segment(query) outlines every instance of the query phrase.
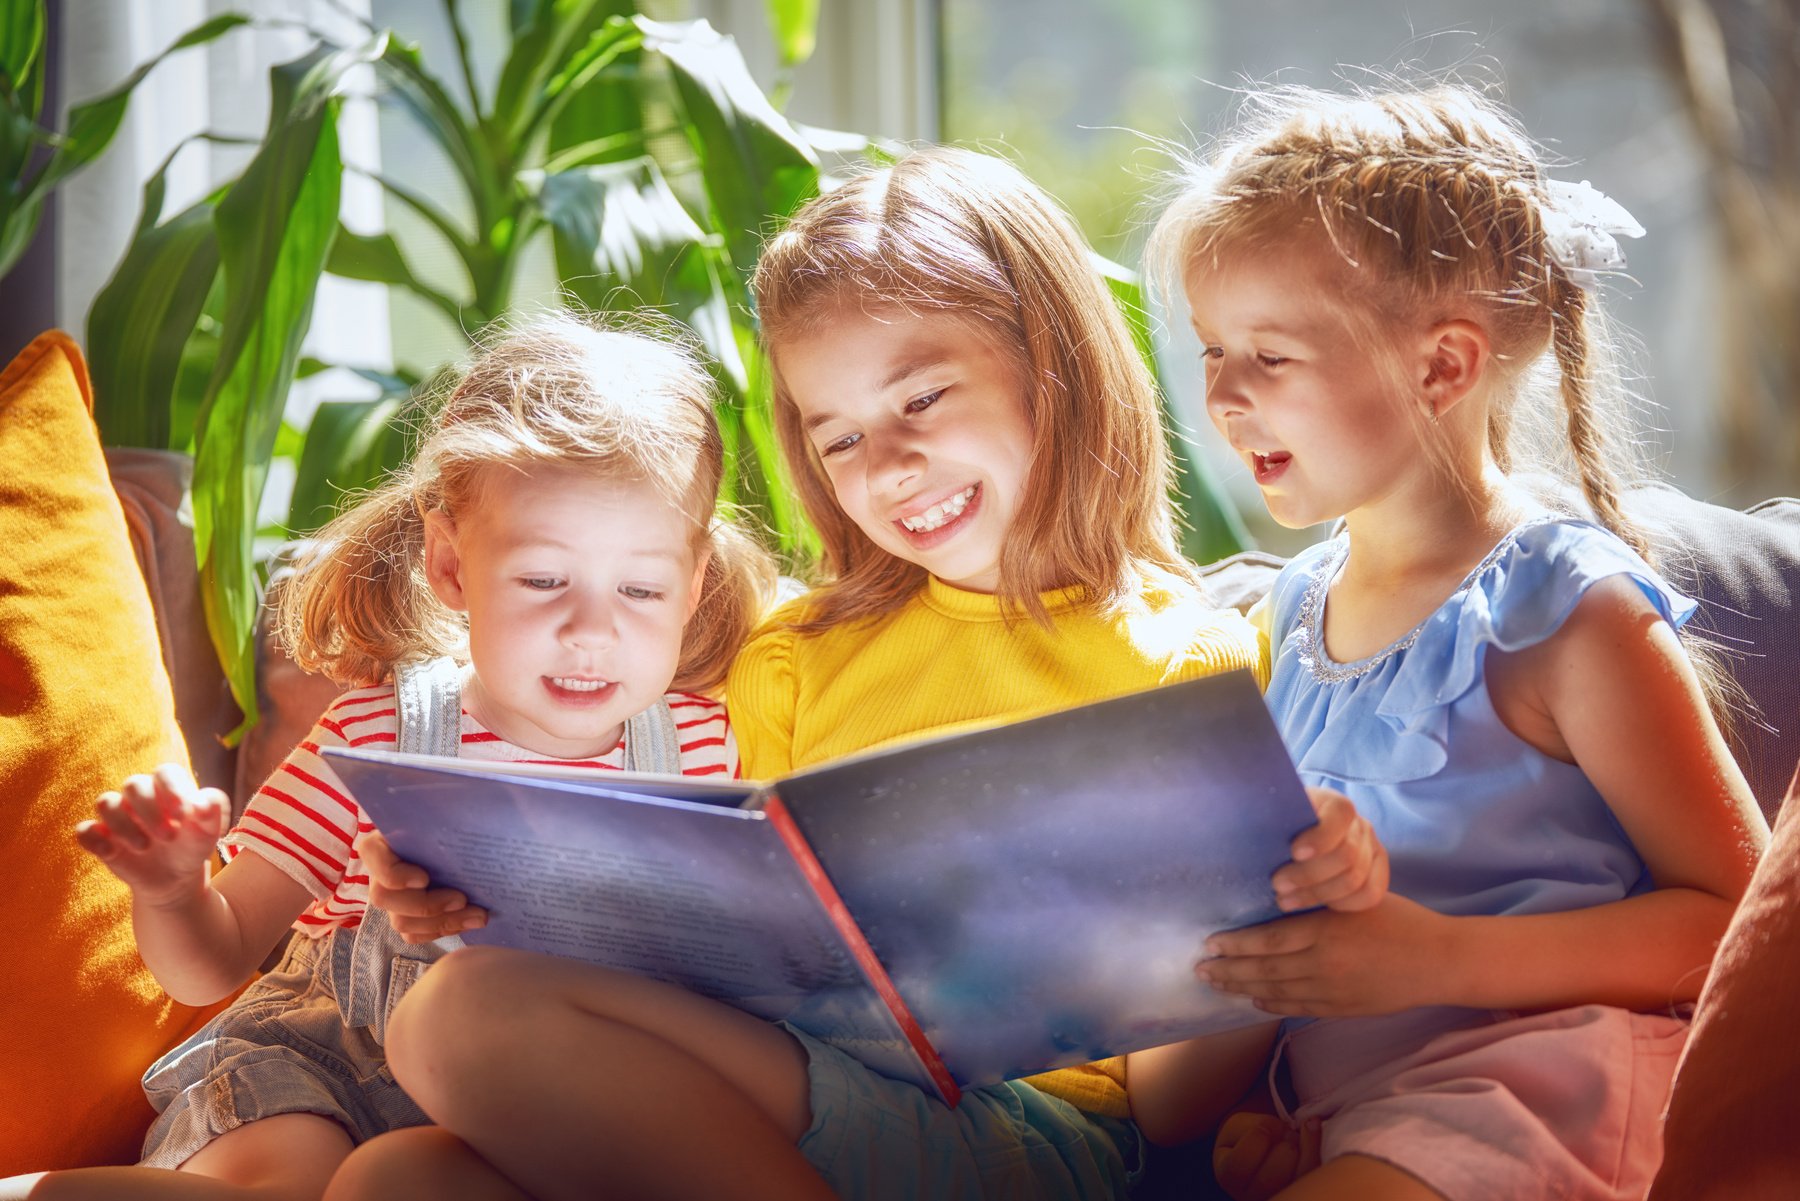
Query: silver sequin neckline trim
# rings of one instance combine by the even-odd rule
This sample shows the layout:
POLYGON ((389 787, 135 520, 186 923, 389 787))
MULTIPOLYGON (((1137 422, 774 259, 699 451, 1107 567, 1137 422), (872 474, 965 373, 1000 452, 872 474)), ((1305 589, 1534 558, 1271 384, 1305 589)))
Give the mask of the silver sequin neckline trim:
POLYGON ((1347 536, 1318 566, 1303 597, 1294 632, 1297 659, 1317 682, 1324 684, 1342 683, 1369 674, 1388 660, 1412 647, 1426 627, 1447 604, 1472 586, 1477 579, 1505 554, 1522 534, 1533 527, 1563 519, 1558 514, 1544 514, 1524 521, 1504 535, 1443 602, 1407 633, 1372 656, 1348 663, 1338 663, 1325 652, 1322 626, 1326 586, 1335 576, 1349 548, 1347 536))

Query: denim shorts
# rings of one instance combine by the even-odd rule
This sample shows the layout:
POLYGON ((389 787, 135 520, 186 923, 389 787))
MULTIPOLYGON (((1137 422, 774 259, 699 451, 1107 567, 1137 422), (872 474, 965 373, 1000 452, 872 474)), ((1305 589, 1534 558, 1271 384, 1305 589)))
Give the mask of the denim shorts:
POLYGON ((853 1058, 783 1023, 808 1052, 812 1123, 798 1147, 843 1201, 1085 1201, 1126 1196, 1142 1172, 1144 1147, 1136 1127, 1128 1121, 1091 1114, 1018 1081, 966 1091, 957 1107, 947 1107, 915 1086, 885 1078, 853 1058))
POLYGON ((142 1164, 174 1169, 220 1135, 254 1120, 290 1113, 314 1113, 336 1120, 357 1144, 392 1129, 425 1124, 429 1121, 395 1081, 374 1029, 349 1023, 334 987, 334 956, 347 964, 350 930, 318 939, 294 936, 280 965, 251 985, 231 1006, 151 1066, 142 1083, 152 1105, 161 1113, 145 1137, 142 1164))

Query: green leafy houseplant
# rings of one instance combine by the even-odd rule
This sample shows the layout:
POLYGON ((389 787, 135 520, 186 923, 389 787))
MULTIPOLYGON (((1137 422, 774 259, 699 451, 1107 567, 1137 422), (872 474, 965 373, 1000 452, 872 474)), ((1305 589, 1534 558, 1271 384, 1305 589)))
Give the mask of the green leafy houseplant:
MULTIPOLYGON (((373 484, 405 453, 407 430, 398 419, 419 374, 360 372, 383 386, 377 400, 324 404, 303 434, 282 425, 291 381, 323 366, 300 356, 321 274, 376 282, 423 299, 472 339, 511 307, 525 254, 548 237, 561 290, 599 312, 654 307, 686 324, 709 351, 724 400, 720 412, 730 458, 724 499, 766 526, 789 559, 803 564, 817 549, 781 468, 770 416, 770 371, 758 343, 747 282, 763 237, 828 182, 821 157, 882 154, 863 138, 794 126, 754 82, 734 42, 701 21, 662 24, 637 15, 630 0, 516 0, 510 7, 510 45, 491 88, 480 88, 456 0, 445 0, 464 100, 424 63, 417 47, 375 28, 355 47, 324 44, 271 72, 270 122, 240 177, 177 214, 163 213, 167 161, 146 182, 139 226, 116 272, 91 307, 87 336, 100 429, 108 444, 193 451, 193 514, 209 631, 248 726, 255 721, 254 641, 259 593, 255 519, 273 457, 297 458, 295 494, 282 535, 301 535, 323 524, 346 492, 373 484), (335 124, 348 76, 372 66, 385 102, 399 105, 452 165, 460 196, 427 195, 397 179, 374 176, 393 204, 414 214, 450 247, 462 279, 451 289, 427 281, 392 235, 359 235, 340 225, 337 203, 345 171, 335 124)), ((1177 439, 1190 526, 1188 552, 1203 561, 1238 548, 1242 532, 1177 439)), ((818 8, 814 0, 769 0, 784 72, 810 53, 818 8)), ((1129 273, 1104 265, 1148 355, 1141 297, 1129 273)), ((213 20, 176 43, 192 45, 246 23, 238 17, 213 20)))

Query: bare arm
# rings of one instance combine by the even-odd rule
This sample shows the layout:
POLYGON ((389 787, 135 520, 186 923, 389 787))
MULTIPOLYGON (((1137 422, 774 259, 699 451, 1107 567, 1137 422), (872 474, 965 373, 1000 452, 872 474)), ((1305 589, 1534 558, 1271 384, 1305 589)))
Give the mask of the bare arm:
POLYGON ((222 792, 198 789, 183 769, 165 764, 152 776, 132 776, 119 791, 103 794, 96 807, 96 819, 76 827, 76 839, 131 887, 134 934, 144 963, 171 997, 185 1004, 202 1005, 218 1000, 247 979, 311 899, 307 890, 257 854, 240 855, 209 880, 208 871, 215 845, 228 818, 229 807, 222 792))
POLYGON ((1555 636, 1521 653, 1490 657, 1490 688, 1514 728, 1553 757, 1578 764, 1594 784, 1648 867, 1657 891, 1588 910, 1514 918, 1466 918, 1455 974, 1446 980, 1453 1001, 1479 1005, 1560 1005, 1593 1001, 1652 1009, 1697 997, 1716 947, 1767 843, 1767 826, 1708 709, 1705 696, 1676 634, 1629 579, 1617 576, 1594 586, 1555 636))

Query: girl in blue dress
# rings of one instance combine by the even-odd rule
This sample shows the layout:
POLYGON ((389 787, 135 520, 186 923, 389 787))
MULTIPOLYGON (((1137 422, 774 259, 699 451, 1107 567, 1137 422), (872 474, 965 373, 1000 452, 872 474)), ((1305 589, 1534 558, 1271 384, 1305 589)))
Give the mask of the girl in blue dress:
MULTIPOLYGON (((1219 1136, 1220 1178, 1241 1197, 1502 1200, 1642 1197, 1660 1159, 1660 1116, 1692 1002, 1768 832, 1709 711, 1708 690, 1677 633, 1696 607, 1649 564, 1650 544, 1622 511, 1603 418, 1617 394, 1592 289, 1624 263, 1614 235, 1642 235, 1625 210, 1589 187, 1547 180, 1528 139, 1495 104, 1461 87, 1348 97, 1298 90, 1267 98, 1253 124, 1201 168, 1158 224, 1152 252, 1181 283, 1203 348, 1208 416, 1254 476, 1272 516, 1292 529, 1341 520, 1341 532, 1290 562, 1261 612, 1273 660, 1269 701, 1306 783, 1347 793, 1388 847, 1390 894, 1364 912, 1318 911, 1210 940, 1201 978, 1285 1018, 1270 1076, 1286 1139, 1268 1137, 1271 1119, 1237 1118, 1219 1136), (1555 458, 1572 468, 1596 522, 1551 509, 1524 486, 1527 432, 1540 398, 1555 406, 1555 458)), ((1202 1043, 1133 1056, 1128 1077, 1134 1113, 1152 1139, 1178 1140, 1216 1116, 1218 1065, 1202 1043)))

